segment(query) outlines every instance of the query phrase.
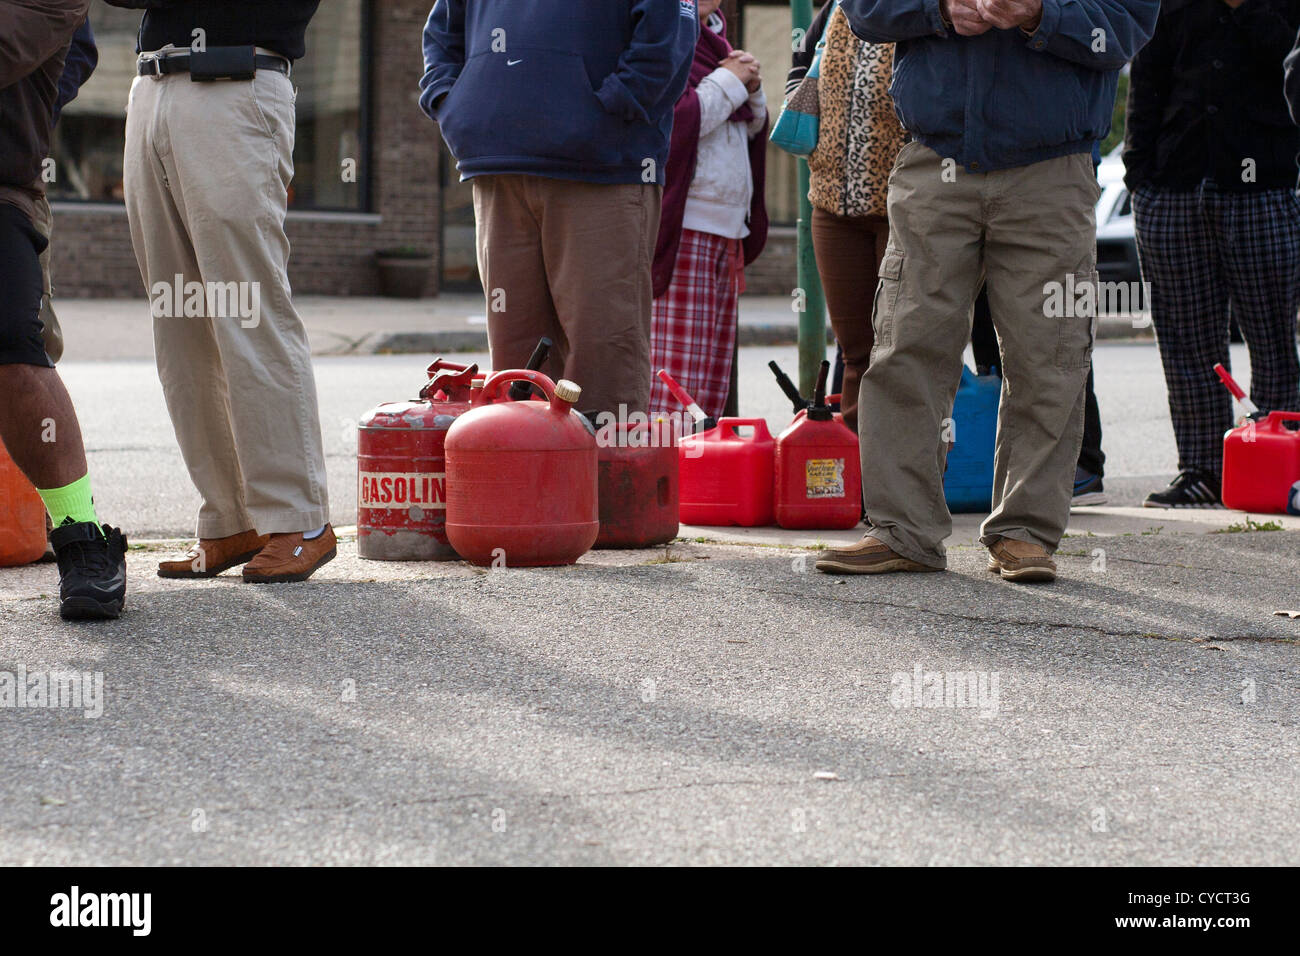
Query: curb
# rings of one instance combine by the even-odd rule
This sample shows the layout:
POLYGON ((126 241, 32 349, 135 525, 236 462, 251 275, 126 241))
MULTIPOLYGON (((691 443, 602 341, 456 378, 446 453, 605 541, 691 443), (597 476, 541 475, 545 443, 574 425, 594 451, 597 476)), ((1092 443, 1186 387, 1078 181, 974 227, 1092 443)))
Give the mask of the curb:
MULTIPOLYGON (((488 351, 487 331, 444 330, 425 332, 374 333, 351 350, 352 354, 432 354, 488 351)), ((797 346, 798 326, 791 323, 771 323, 767 324, 740 324, 736 343, 741 347, 762 346, 797 346)), ((1139 341, 1155 341, 1149 322, 1144 326, 1135 326, 1130 318, 1105 318, 1098 322, 1097 339, 1109 341, 1128 339, 1139 341)), ((834 345, 835 339, 828 326, 826 334, 827 345, 834 345)))

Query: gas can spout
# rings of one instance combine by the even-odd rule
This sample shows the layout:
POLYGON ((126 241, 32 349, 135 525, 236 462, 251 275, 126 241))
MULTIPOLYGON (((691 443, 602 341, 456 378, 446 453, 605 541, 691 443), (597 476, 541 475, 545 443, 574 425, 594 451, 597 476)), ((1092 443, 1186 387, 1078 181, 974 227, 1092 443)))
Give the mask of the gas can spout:
POLYGON ((773 373, 780 387, 792 404, 792 410, 795 415, 810 407, 810 402, 804 398, 786 374, 774 360, 768 363, 769 368, 773 373))
POLYGON ((830 365, 829 361, 823 360, 821 364, 816 382, 813 399, 808 409, 808 419, 815 421, 830 421, 833 417, 832 411, 826 403, 826 388, 830 365))
MULTIPOLYGON (((553 344, 552 339, 542 336, 524 368, 530 371, 541 371, 548 357, 553 344)), ((513 401, 523 401, 528 399, 533 391, 533 386, 527 381, 521 380, 513 383, 508 391, 508 400, 513 401)))
POLYGON ((555 383, 554 392, 555 399, 551 407, 560 413, 567 414, 581 397, 582 388, 569 380, 561 379, 555 383))

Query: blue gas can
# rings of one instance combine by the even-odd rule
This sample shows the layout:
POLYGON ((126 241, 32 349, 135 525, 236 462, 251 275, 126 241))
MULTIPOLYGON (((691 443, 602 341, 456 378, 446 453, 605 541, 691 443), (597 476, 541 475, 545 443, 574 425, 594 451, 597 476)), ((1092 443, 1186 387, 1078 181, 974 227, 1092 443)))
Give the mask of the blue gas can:
POLYGON ((949 449, 944 480, 944 491, 949 511, 955 513, 986 512, 990 511, 994 474, 994 453, 1002 379, 996 375, 978 376, 964 363, 954 405, 951 439, 955 442, 949 449))

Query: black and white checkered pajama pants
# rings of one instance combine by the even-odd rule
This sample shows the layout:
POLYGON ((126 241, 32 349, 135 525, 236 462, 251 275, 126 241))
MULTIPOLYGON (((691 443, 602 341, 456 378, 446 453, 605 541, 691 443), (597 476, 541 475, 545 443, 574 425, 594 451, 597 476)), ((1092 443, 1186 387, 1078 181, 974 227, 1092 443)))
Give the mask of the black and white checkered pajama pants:
POLYGON ((1251 355, 1251 399, 1263 410, 1300 410, 1300 364, 1296 341, 1297 313, 1300 308, 1300 200, 1292 189, 1272 189, 1253 192, 1226 192, 1208 181, 1192 191, 1172 191, 1149 186, 1138 187, 1132 198, 1142 276, 1150 287, 1152 315, 1167 386, 1172 422, 1179 454, 1179 471, 1193 470, 1221 476, 1224 432, 1233 426, 1231 397, 1212 369, 1217 362, 1229 367, 1229 315, 1236 318, 1251 355))

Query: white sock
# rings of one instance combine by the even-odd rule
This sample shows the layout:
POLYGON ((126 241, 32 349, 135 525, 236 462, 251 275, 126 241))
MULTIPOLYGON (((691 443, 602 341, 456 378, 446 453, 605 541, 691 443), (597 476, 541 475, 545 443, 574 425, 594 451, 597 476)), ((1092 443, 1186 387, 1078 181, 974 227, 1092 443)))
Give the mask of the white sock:
POLYGON ((316 530, 309 532, 305 532, 303 536, 305 540, 312 540, 320 536, 328 525, 323 525, 316 530))

